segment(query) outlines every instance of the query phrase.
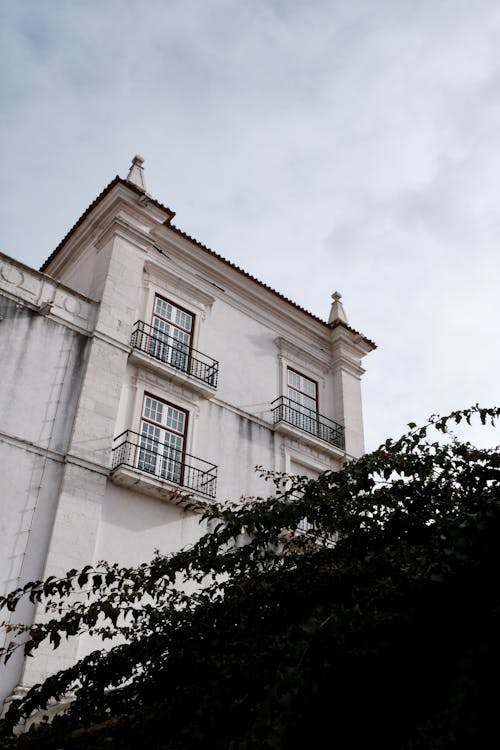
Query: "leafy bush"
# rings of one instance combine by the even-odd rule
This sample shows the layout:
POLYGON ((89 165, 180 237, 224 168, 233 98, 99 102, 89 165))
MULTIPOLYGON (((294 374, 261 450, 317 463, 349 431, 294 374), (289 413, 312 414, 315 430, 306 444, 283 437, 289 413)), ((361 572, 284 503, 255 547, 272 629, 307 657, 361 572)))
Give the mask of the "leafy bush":
POLYGON ((316 481, 273 474, 266 475, 275 488, 272 496, 203 511, 210 529, 193 547, 169 556, 157 555, 148 563, 129 569, 106 563, 71 571, 63 578, 30 583, 0 601, 13 611, 24 596, 43 605, 51 617, 15 634, 26 642, 6 647, 5 658, 21 646, 28 655, 47 639, 57 648, 62 639, 90 632, 107 639, 119 635, 122 641, 107 651, 97 651, 39 685, 11 707, 0 728, 4 748, 161 748, 167 750, 332 747, 337 748, 382 747, 386 750, 491 748, 500 745, 496 716, 500 654, 499 622, 500 602, 500 455, 497 450, 479 449, 450 435, 447 427, 476 418, 493 423, 500 410, 475 407, 431 420, 421 428, 411 423, 409 433, 335 472, 326 472, 316 481), (64 714, 17 737, 11 732, 26 717, 69 694, 75 695, 64 714), (308 533, 297 531, 306 518, 308 533))

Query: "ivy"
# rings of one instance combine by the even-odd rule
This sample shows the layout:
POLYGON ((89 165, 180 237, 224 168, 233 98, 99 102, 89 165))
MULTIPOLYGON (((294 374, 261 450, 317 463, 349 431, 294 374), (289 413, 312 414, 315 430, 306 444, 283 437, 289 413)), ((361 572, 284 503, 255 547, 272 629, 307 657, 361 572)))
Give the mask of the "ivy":
POLYGON ((151 561, 131 568, 104 561, 42 581, 31 582, 0 599, 0 605, 14 613, 25 599, 39 603, 44 616, 29 629, 10 621, 3 624, 9 639, 2 653, 5 662, 20 648, 29 656, 46 643, 56 649, 67 639, 86 633, 114 644, 107 650, 98 650, 31 689, 26 696, 13 702, 0 726, 0 741, 5 748, 160 748, 167 750, 334 747, 341 749, 371 746, 393 749, 495 747, 500 743, 496 720, 500 658, 498 576, 500 572, 500 452, 478 448, 453 436, 453 425, 496 422, 500 409, 475 406, 443 416, 434 415, 423 427, 411 421, 406 434, 334 472, 325 472, 317 481, 260 470, 273 494, 203 509, 190 500, 210 530, 193 546, 168 557, 157 552, 151 561), (51 723, 43 722, 20 735, 15 728, 56 701, 67 706, 51 723), (299 530, 304 517, 310 526, 308 534, 299 530))

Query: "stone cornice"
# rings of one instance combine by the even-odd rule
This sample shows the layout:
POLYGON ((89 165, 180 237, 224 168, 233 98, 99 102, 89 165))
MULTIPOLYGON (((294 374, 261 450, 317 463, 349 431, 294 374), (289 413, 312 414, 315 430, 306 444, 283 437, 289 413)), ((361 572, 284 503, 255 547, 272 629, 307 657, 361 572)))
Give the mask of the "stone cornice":
POLYGON ((7 256, 0 254, 0 293, 59 323, 67 326, 77 331, 88 335, 93 329, 97 307, 96 303, 83 295, 71 289, 62 283, 7 256))
POLYGON ((224 299, 227 303, 277 331, 296 337, 299 330, 303 341, 328 348, 332 330, 326 324, 282 297, 274 291, 242 272, 214 254, 200 254, 199 248, 190 240, 174 233, 171 227, 163 226, 154 232, 156 247, 171 258, 176 258, 179 267, 188 277, 202 274, 212 280, 205 282, 214 288, 214 295, 224 299))
MULTIPOLYGON (((160 374, 156 371, 148 369, 144 367, 140 367, 136 372, 133 378, 133 384, 146 390, 152 388, 166 396, 174 396, 197 413, 198 415, 200 410, 198 395, 188 384, 179 382, 174 376, 166 377, 164 373, 160 374)), ((136 360, 131 360, 131 364, 137 365, 136 360)))
POLYGON ((306 347, 308 342, 314 346, 328 349, 328 343, 346 335, 356 342, 360 358, 375 346, 348 326, 331 328, 326 323, 302 308, 169 224, 171 212, 158 204, 149 196, 131 190, 131 186, 118 179, 92 207, 59 248, 47 264, 51 273, 59 274, 71 260, 90 245, 100 248, 120 229, 119 234, 142 250, 157 248, 154 252, 165 253, 178 266, 178 275, 188 285, 188 279, 196 274, 213 279, 214 295, 210 295, 206 288, 210 281, 205 282, 205 291, 200 288, 204 281, 199 284, 191 282, 191 290, 195 289, 213 300, 219 295, 236 308, 282 333, 297 336, 297 330, 306 347))
POLYGON ((281 355, 292 361, 314 369, 325 374, 329 372, 331 364, 328 360, 324 360, 319 358, 311 351, 307 348, 299 346, 294 342, 281 336, 277 336, 274 341, 281 355))
MULTIPOLYGON (((131 183, 116 177, 89 206, 43 265, 43 270, 50 269, 51 273, 58 275, 68 261, 96 239, 101 221, 121 208, 126 210, 129 221, 161 246, 160 251, 172 249, 185 260, 187 265, 203 271, 214 278, 214 283, 227 289, 228 296, 235 307, 246 298, 245 312, 256 315, 254 311, 265 308, 266 323, 271 319, 280 318, 283 330, 297 330, 297 324, 300 320, 298 328, 304 332, 304 340, 308 340, 319 346, 329 338, 333 329, 327 323, 201 243, 170 223, 175 213, 131 183)), ((361 356, 372 350, 376 345, 358 333, 361 356)), ((346 325, 350 333, 357 334, 355 330, 346 325)))
POLYGON ((304 432, 299 431, 286 423, 278 422, 275 426, 275 432, 281 433, 284 447, 295 451, 297 457, 302 455, 326 462, 333 459, 338 461, 344 459, 346 454, 344 450, 330 444, 325 443, 314 436, 304 432))
POLYGON ((63 463, 65 459, 64 453, 59 452, 22 438, 2 432, 0 432, 0 441, 16 447, 19 447, 25 450, 58 462, 63 463))
POLYGON ((330 369, 331 372, 335 372, 339 370, 343 370, 359 379, 365 373, 365 369, 360 365, 358 360, 354 360, 349 357, 344 355, 341 355, 334 358, 331 364, 330 369))
POLYGON ((110 336, 106 332, 101 331, 97 328, 92 334, 91 337, 103 342, 127 354, 130 354, 131 348, 129 344, 126 344, 119 340, 110 336))
POLYGON ((148 234, 143 228, 128 221, 128 216, 121 211, 116 215, 112 216, 109 222, 102 229, 96 237, 94 244, 98 251, 107 244, 111 240, 118 236, 134 245, 140 250, 145 251, 150 245, 150 239, 148 234))
POLYGON ((6 433, 0 432, 0 442, 4 442, 11 445, 60 463, 74 464, 92 471, 105 475, 109 475, 109 467, 99 463, 90 461, 81 458, 73 454, 65 454, 59 451, 55 451, 49 448, 33 442, 6 433))
POLYGON ((355 356, 360 359, 377 347, 371 342, 363 336, 340 321, 331 330, 330 339, 333 350, 341 344, 346 344, 350 346, 355 356))
POLYGON ((160 376, 162 380, 171 383, 171 391, 175 385, 184 390, 190 391, 204 398, 211 398, 216 394, 216 389, 182 371, 170 366, 169 364, 156 359, 143 352, 138 349, 132 348, 129 358, 130 363, 136 366, 150 371, 160 376))
POLYGON ((283 436, 283 441, 281 447, 281 452, 286 455, 294 462, 300 464, 306 468, 313 469, 319 473, 330 470, 337 470, 344 460, 344 454, 341 458, 330 454, 326 454, 320 451, 316 451, 312 446, 305 446, 283 436))
POLYGON ((195 284, 179 275, 176 271, 154 262, 150 260, 146 260, 144 267, 144 271, 149 280, 160 284, 168 290, 179 292, 188 301, 192 299, 196 300, 203 307, 210 308, 215 301, 215 297, 207 293, 200 288, 199 284, 195 284))
POLYGON ((73 454, 68 453, 65 457, 65 463, 75 465, 88 470, 103 475, 108 476, 110 471, 109 466, 96 462, 90 461, 86 459, 81 458, 73 454))
POLYGON ((124 228, 138 232, 142 241, 148 242, 149 232, 158 222, 158 218, 154 216, 138 203, 137 196, 131 193, 129 187, 119 182, 111 186, 99 200, 84 214, 43 266, 44 271, 53 275, 59 275, 69 262, 76 260, 77 256, 90 245, 102 246, 114 219, 121 218, 124 228))

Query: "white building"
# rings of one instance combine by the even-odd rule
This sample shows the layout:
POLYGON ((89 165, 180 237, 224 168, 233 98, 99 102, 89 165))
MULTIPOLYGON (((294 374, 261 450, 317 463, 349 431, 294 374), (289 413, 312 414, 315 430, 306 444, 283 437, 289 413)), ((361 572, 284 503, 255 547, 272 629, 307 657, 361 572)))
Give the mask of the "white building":
MULTIPOLYGON (((155 548, 168 553, 194 541, 200 532, 197 514, 184 512, 174 501, 180 488, 208 501, 269 492, 254 466, 314 476, 363 453, 363 426, 360 383, 362 358, 376 346, 348 325, 338 294, 334 294, 328 323, 319 319, 185 234, 172 223, 175 213, 146 194, 141 157, 135 157, 127 179, 115 178, 91 204, 38 272, 0 254, 0 458, 3 476, 0 563, 4 591, 103 559, 133 564, 150 558, 155 548)), ((34 659, 12 658, 4 672, 0 700, 73 661, 83 646, 72 642, 62 650, 42 649, 34 659)), ((36 614, 28 605, 21 614, 28 624, 36 614)))

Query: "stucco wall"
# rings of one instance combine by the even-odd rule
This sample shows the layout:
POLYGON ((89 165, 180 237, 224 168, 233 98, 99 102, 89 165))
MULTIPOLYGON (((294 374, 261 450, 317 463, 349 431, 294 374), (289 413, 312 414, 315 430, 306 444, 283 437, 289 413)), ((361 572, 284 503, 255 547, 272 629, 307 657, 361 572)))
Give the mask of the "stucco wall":
MULTIPOLYGON (((113 438, 125 430, 139 431, 145 392, 185 410, 189 416, 184 448, 188 454, 218 466, 217 499, 236 500, 243 495, 267 495, 271 487, 255 472, 255 466, 316 476, 324 469, 339 467, 343 459, 363 452, 359 358, 366 353, 349 327, 334 331, 200 248, 164 224, 165 213, 121 184, 89 215, 48 266, 54 277, 38 273, 0 254, 0 341, 0 462, 11 468, 2 490, 5 510, 0 527, 5 539, 0 551, 0 569, 5 587, 12 588, 29 580, 104 559, 130 565, 150 559, 155 549, 169 553, 194 542, 202 531, 195 513, 186 513, 169 501, 171 489, 160 478, 142 477, 135 466, 126 466, 133 479, 110 472, 113 438), (218 388, 194 382, 194 378, 129 347, 134 321, 150 323, 156 293, 195 316, 192 346, 220 363, 218 388), (287 394, 288 366, 317 383, 319 413, 346 426, 346 452, 292 426, 273 425, 272 401, 287 394)), ((2 692, 5 697, 17 683, 32 684, 75 660, 80 649, 77 642, 69 641, 56 651, 44 646, 24 664, 14 658, 2 692)), ((29 623, 33 610, 27 605, 20 615, 29 623)))
POLYGON ((135 565, 151 559, 156 548, 164 554, 175 551, 194 542, 203 530, 199 523, 200 516, 185 512, 179 507, 171 503, 161 501, 116 485, 108 481, 106 487, 102 509, 95 555, 95 561, 104 559, 124 565, 135 565))
POLYGON ((217 495, 220 500, 237 500, 244 494, 258 495, 263 494, 268 495, 269 485, 263 481, 255 470, 255 466, 262 466, 267 469, 275 469, 275 435, 271 428, 258 423, 215 402, 204 403, 199 419, 200 425, 200 432, 198 440, 199 455, 219 465, 218 470, 217 495))
POLYGON ((68 442, 76 407, 83 370, 87 337, 5 297, 0 297, 0 369, 2 376, 2 386, 0 390, 0 432, 17 437, 63 453, 68 442))
POLYGON ((83 373, 87 337, 63 325, 59 324, 8 298, 0 297, 0 371, 3 377, 0 392, 0 458, 3 469, 1 527, 5 537, 0 548, 0 581, 11 587, 26 579, 41 574, 40 564, 31 564, 27 573, 27 560, 43 560, 57 499, 62 468, 61 463, 69 442, 78 400, 83 373))
MULTIPOLYGON (((0 530, 0 589, 3 593, 43 576, 56 511, 63 469, 63 458, 69 442, 82 379, 87 341, 86 336, 41 315, 24 305, 0 295, 0 370, 2 377, 0 392, 0 464, 2 468, 0 530)), ((0 700, 4 699, 18 682, 22 668, 22 660, 19 654, 4 668, 0 688, 0 700)), ((15 622, 31 623, 34 607, 26 601, 15 615, 15 622)), ((2 612, 0 618, 9 621, 13 614, 2 612)))

